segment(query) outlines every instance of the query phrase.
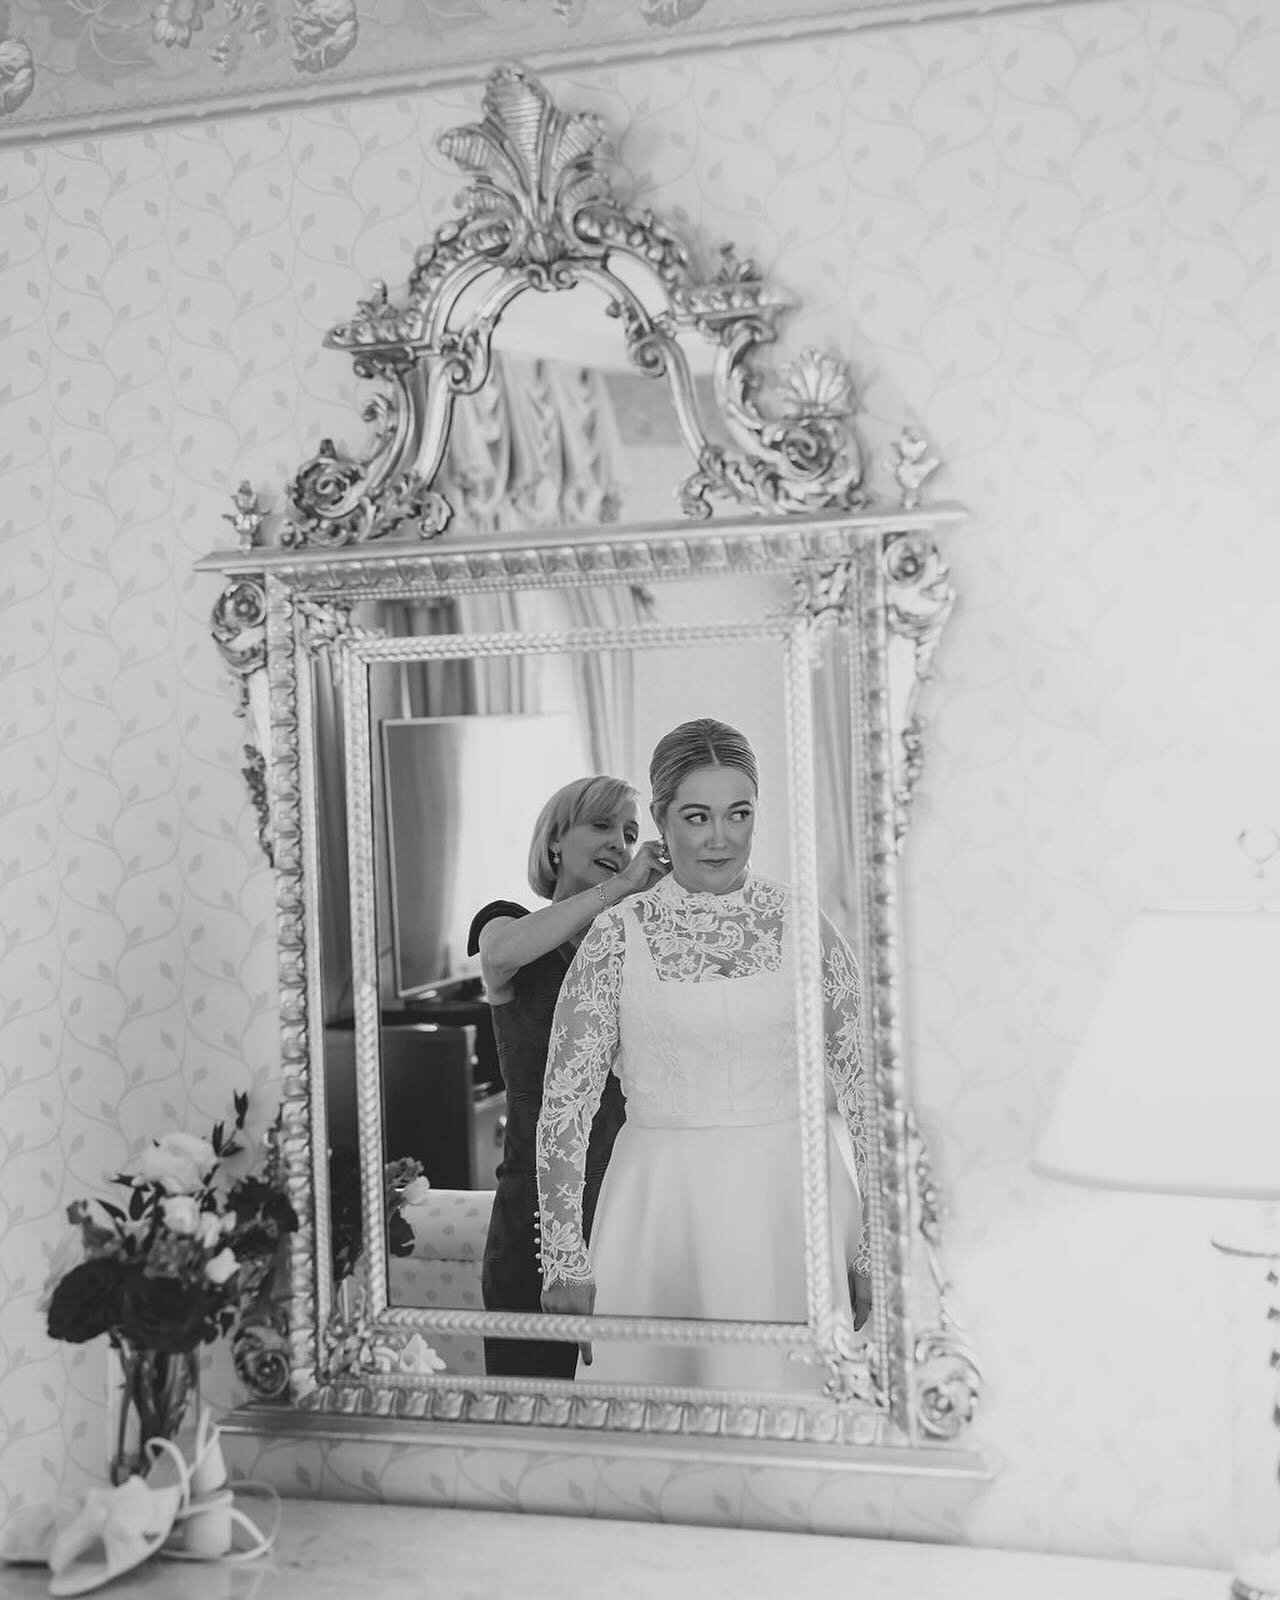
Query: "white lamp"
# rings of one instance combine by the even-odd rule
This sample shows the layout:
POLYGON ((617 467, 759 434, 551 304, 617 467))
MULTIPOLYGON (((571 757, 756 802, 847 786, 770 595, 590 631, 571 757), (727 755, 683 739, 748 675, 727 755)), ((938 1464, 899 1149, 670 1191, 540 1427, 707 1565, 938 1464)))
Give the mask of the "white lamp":
MULTIPOLYGON (((1142 910, 1122 938, 1093 1017, 1036 1149, 1032 1168, 1046 1176, 1095 1187, 1264 1202, 1280 1201, 1280 914, 1262 910, 1209 907, 1142 910)), ((1239 1554, 1232 1591, 1237 1600, 1280 1600, 1280 1487, 1276 1481, 1272 1547, 1239 1554)), ((1280 1235, 1271 1213, 1256 1243, 1219 1246, 1231 1254, 1269 1261, 1268 1283, 1276 1290, 1280 1235)), ((1273 1360, 1280 1372, 1280 1303, 1268 1312, 1275 1320, 1273 1360)))

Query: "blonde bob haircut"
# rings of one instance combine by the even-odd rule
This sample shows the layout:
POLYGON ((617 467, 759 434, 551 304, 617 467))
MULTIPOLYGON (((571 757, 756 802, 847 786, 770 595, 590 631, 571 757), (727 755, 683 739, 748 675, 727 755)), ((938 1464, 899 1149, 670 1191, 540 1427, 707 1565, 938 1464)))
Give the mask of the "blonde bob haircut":
POLYGON ((541 898, 549 900, 553 897, 558 874, 551 852, 563 834, 580 823, 611 817, 628 802, 638 803, 637 790, 625 781, 605 774, 573 780, 555 792, 543 806, 533 829, 528 862, 528 881, 534 893, 541 898))

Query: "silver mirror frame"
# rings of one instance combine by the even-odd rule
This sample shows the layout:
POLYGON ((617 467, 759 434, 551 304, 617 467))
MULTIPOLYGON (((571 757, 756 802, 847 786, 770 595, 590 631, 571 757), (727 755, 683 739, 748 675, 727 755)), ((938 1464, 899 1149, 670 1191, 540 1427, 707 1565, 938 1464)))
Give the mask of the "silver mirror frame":
MULTIPOLYGON (((978 1406, 981 1374, 956 1320, 940 1255, 941 1203, 912 1113, 902 1051, 898 908, 900 860, 923 749, 918 695, 954 596, 933 536, 964 513, 943 507, 606 530, 558 530, 553 541, 469 540, 463 548, 434 545, 262 550, 204 560, 228 580, 219 608, 220 642, 248 685, 266 661, 271 843, 277 882, 283 1075, 281 1161, 291 1197, 305 1222, 291 1247, 288 1329, 271 1348, 273 1377, 286 1350, 290 1393, 304 1409, 423 1420, 792 1440, 808 1444, 905 1445, 958 1439, 978 1406), (820 1292, 811 1291, 809 1326, 642 1324, 631 1319, 534 1319, 510 1313, 411 1310, 387 1305, 379 1229, 369 1229, 367 1284, 335 1300, 329 1274, 325 1113, 310 1018, 319 1014, 316 828, 310 695, 312 655, 328 650, 340 665, 348 723, 353 935, 357 944, 357 1068, 366 1217, 381 1216, 377 998, 374 971, 367 674, 371 663, 399 658, 755 638, 781 640, 787 659, 788 736, 802 903, 814 904, 811 736, 808 671, 827 630, 847 633, 862 873, 858 943, 863 971, 865 1048, 877 1111, 871 1203, 874 1306, 870 1346, 848 1347, 820 1292), (529 1332, 536 1326, 544 1337, 623 1336, 762 1341, 795 1349, 826 1366, 826 1391, 808 1399, 574 1386, 564 1383, 429 1376, 420 1365, 431 1331, 529 1332), (776 573, 790 578, 795 598, 788 614, 727 625, 558 635, 445 636, 401 641, 351 625, 358 601, 595 584, 605 580, 652 583, 744 573, 776 573)), ((806 1145, 810 1284, 822 1281, 825 1175, 812 1137, 806 1145)), ((799 989, 812 995, 817 956, 811 949, 799 989)))
MULTIPOLYGON (((666 381, 693 470, 680 488, 680 509, 693 518, 710 518, 713 498, 762 512, 800 513, 831 507, 858 509, 869 501, 854 423, 855 398, 844 362, 808 349, 773 376, 761 359, 792 301, 726 244, 714 274, 704 274, 681 238, 650 210, 628 206, 613 193, 606 131, 594 113, 562 113, 537 78, 519 66, 502 66, 488 76, 482 121, 443 133, 439 146, 473 181, 460 199, 460 213, 417 252, 405 302, 394 303, 379 280, 351 318, 330 330, 325 343, 350 354, 357 375, 383 384, 361 413, 372 434, 363 454, 347 454, 327 438, 294 477, 277 537, 283 545, 339 547, 389 537, 435 539, 450 525, 456 509, 439 481, 456 397, 477 392, 491 375, 493 335, 505 308, 520 296, 594 285, 622 327, 630 361, 641 374, 666 381), (709 346, 717 409, 733 446, 711 441, 701 418, 687 349, 691 341, 709 346), (637 290, 638 279, 663 303, 656 311, 637 290)), ((910 442, 899 450, 908 475, 898 478, 906 495, 937 465, 922 446, 908 464, 910 442)), ((263 515, 247 484, 239 529, 258 539, 263 515)))
MULTIPOLYGON (((559 112, 537 80, 516 67, 490 76, 482 123, 444 135, 442 145, 474 179, 453 220, 417 256, 405 304, 392 305, 382 284, 327 340, 384 387, 362 411, 374 434, 365 454, 346 455, 326 440, 288 485, 281 515, 245 481, 227 515, 239 546, 197 564, 225 580, 211 629, 250 719, 245 772, 276 881, 282 1086, 277 1159, 303 1226, 289 1243, 289 1296, 250 1319, 235 1348, 237 1369, 259 1399, 286 1401, 270 1431, 332 1415, 536 1428, 570 1448, 573 1432, 747 1441, 916 1453, 959 1441, 979 1405, 981 1374, 956 1317, 941 1256, 941 1199, 911 1106, 902 1042, 900 859, 923 758, 922 686, 955 597, 935 537, 965 517, 960 507, 921 505, 923 486, 939 465, 926 440, 908 428, 893 445, 894 505, 871 497, 853 424, 854 395, 842 361, 809 351, 775 376, 761 364, 788 300, 728 247, 710 278, 667 224, 614 198, 600 121, 559 112), (808 1325, 608 1327, 631 1336, 762 1339, 799 1350, 826 1366, 826 1392, 801 1399, 429 1375, 422 1332, 513 1329, 527 1320, 515 1314, 411 1311, 385 1304, 378 1229, 371 1229, 369 1283, 335 1296, 330 1281, 325 1112, 320 1065, 316 815, 309 662, 322 649, 342 665, 349 725, 369 734, 361 695, 370 664, 400 647, 350 623, 359 600, 624 583, 645 584, 754 573, 789 576, 795 598, 785 617, 756 618, 748 636, 783 640, 788 662, 788 738, 792 759, 801 904, 813 905, 812 753, 806 664, 828 629, 845 635, 861 874, 857 945, 863 980, 864 1057, 874 1081, 873 1316, 869 1346, 843 1340, 820 1290, 811 1290, 808 1325), (567 289, 587 281, 608 292, 639 370, 667 382, 694 468, 681 493, 686 522, 541 531, 535 536, 443 538, 455 511, 438 479, 455 397, 484 383, 500 311, 520 293, 567 289), (683 339, 710 340, 719 420, 735 447, 712 443, 702 425, 683 339), (666 303, 656 312, 613 267, 626 259, 650 272, 666 303), (713 497, 732 507, 709 520, 713 497)), ((367 1219, 382 1215, 376 1016, 358 997, 358 1094, 367 1219)), ((352 775, 353 934, 367 941, 373 914, 368 852, 368 748, 356 750, 352 775)), ((805 1136, 811 1286, 826 1223, 815 1139, 805 1136)), ((476 653, 550 647, 546 640, 513 635, 470 642, 476 653)), ((571 1338, 595 1327, 596 1319, 536 1319, 539 1333, 571 1338)), ((619 648, 627 639, 564 636, 554 642, 619 648)), ((958 1472, 969 1456, 946 1451, 958 1472)))

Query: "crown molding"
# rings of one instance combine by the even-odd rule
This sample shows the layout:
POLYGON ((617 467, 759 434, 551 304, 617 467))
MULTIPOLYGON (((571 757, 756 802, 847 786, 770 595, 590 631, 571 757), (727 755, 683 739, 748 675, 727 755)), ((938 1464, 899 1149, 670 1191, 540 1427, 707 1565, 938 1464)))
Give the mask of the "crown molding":
POLYGON ((408 27, 400 4, 358 10, 356 0, 129 0, 107 9, 51 4, 46 0, 9 0, 0 6, 0 146, 22 145, 395 96, 483 81, 495 61, 517 58, 537 72, 546 73, 895 27, 1121 3, 1117 0, 542 0, 512 5, 501 21, 477 14, 465 28, 431 27, 432 0, 417 0, 427 15, 426 26, 408 27))

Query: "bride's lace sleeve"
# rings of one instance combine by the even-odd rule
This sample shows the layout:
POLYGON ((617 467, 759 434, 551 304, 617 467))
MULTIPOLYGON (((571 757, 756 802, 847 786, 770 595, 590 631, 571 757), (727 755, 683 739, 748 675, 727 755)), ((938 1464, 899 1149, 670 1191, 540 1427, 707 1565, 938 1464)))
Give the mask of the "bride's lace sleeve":
POLYGON ((588 1147, 592 1123, 618 1047, 618 1011, 625 941, 621 913, 612 909, 598 916, 584 939, 562 985, 554 1013, 536 1142, 536 1157, 540 1215, 540 1255, 544 1285, 590 1280, 591 1268, 583 1231, 582 1200, 588 1147))
POLYGON ((861 1232, 853 1267, 860 1272, 869 1272, 870 1264, 867 1197, 868 1093, 863 1067, 860 1036, 861 982, 856 958, 846 940, 824 914, 820 917, 823 950, 822 977, 826 1066, 838 1109, 850 1139, 861 1208, 861 1232))

